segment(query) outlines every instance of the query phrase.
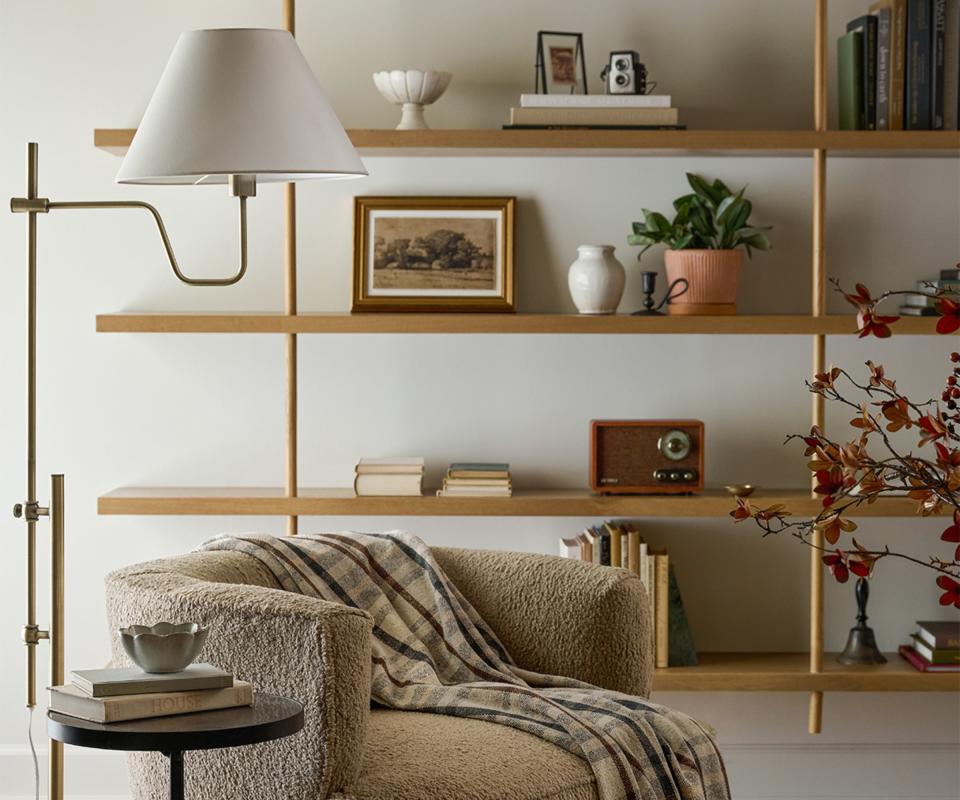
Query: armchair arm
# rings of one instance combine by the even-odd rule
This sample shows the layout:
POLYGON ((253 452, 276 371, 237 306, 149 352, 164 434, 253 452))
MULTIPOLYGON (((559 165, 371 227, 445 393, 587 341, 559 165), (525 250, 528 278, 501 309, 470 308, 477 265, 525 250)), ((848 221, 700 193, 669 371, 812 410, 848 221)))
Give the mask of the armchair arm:
MULTIPOLYGON (((369 713, 370 661, 372 621, 367 614, 352 608, 260 585, 220 582, 225 577, 264 580, 249 563, 238 567, 248 556, 237 553, 208 552, 135 566, 110 574, 107 579, 107 608, 111 629, 130 624, 151 624, 160 620, 195 621, 211 628, 201 659, 229 670, 258 689, 299 699, 305 706, 305 729, 292 737, 251 748, 189 753, 185 760, 188 782, 204 800, 235 798, 238 781, 258 800, 273 800, 278 797, 317 800, 346 787, 358 772, 369 713)), ((165 796, 165 766, 157 755, 142 754, 130 757, 132 789, 136 798, 165 796)), ((116 636, 112 636, 115 661, 128 663, 116 636)))
POLYGON ((608 689, 645 697, 649 695, 653 665, 651 623, 647 594, 639 578, 627 571, 552 556, 496 551, 478 551, 448 548, 433 548, 434 556, 453 582, 497 634, 519 666, 538 672, 575 678, 608 689))

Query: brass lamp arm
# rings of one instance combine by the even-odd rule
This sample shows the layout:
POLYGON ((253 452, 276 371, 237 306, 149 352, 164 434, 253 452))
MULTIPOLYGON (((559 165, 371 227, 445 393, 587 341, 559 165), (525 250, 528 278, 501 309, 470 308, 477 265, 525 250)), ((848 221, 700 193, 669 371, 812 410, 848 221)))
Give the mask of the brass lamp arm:
POLYGON ((15 213, 25 213, 29 212, 46 213, 52 210, 65 209, 91 209, 140 208, 149 212, 154 219, 171 267, 177 278, 184 283, 195 286, 226 286, 236 284, 246 273, 248 260, 247 251, 247 220, 246 201, 248 196, 255 196, 255 180, 246 176, 230 176, 230 184, 233 194, 238 197, 240 205, 240 265, 238 271, 232 276, 224 278, 193 278, 184 274, 180 268, 160 213, 153 205, 142 201, 86 201, 52 202, 44 198, 12 198, 11 203, 11 211, 15 213))

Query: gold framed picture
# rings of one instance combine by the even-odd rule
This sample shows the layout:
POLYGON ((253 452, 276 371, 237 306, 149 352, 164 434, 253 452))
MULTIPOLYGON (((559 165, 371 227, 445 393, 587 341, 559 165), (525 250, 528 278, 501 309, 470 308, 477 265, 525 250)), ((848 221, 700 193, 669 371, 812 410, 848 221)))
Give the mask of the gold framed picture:
POLYGON ((516 200, 512 197, 355 197, 353 311, 412 312, 514 312, 514 233, 516 200))

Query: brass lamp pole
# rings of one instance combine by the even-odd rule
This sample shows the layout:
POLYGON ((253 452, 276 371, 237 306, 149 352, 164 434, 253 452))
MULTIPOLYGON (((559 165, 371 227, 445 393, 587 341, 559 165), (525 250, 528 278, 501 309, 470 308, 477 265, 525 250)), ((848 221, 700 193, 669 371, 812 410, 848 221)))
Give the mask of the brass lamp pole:
MULTIPOLYGON (((151 205, 138 201, 101 201, 55 202, 38 196, 38 145, 30 142, 27 147, 27 189, 25 197, 10 199, 11 212, 27 214, 27 439, 26 500, 13 506, 14 517, 24 519, 27 527, 27 582, 26 623, 23 629, 23 640, 27 649, 26 707, 33 709, 36 705, 36 648, 41 640, 50 642, 50 684, 59 686, 64 680, 64 474, 51 474, 50 506, 39 506, 36 488, 36 406, 37 384, 36 346, 37 318, 37 215, 60 209, 142 208, 150 212, 157 226, 170 264, 177 278, 190 285, 207 286, 222 286, 234 284, 242 278, 247 268, 246 198, 255 195, 256 185, 254 176, 229 176, 228 186, 240 202, 240 267, 232 277, 206 279, 190 278, 180 270, 159 212, 151 205), (36 526, 42 516, 51 518, 51 617, 48 629, 39 628, 36 617, 36 526)), ((49 740, 49 798, 60 800, 63 792, 62 743, 49 740)))
MULTIPOLYGON (((284 0, 286 30, 256 29, 198 30, 180 35, 117 176, 118 183, 179 185, 226 184, 240 206, 240 264, 236 274, 221 278, 190 278, 180 269, 160 214, 152 205, 139 201, 98 201, 56 202, 38 196, 38 145, 27 144, 27 196, 10 199, 10 211, 27 215, 27 500, 14 506, 14 515, 27 521, 27 621, 22 635, 27 648, 27 708, 36 706, 36 647, 42 639, 51 642, 50 679, 54 686, 64 681, 64 475, 51 475, 51 505, 40 507, 36 493, 36 444, 37 216, 59 210, 139 208, 152 215, 172 270, 180 281, 195 286, 225 286, 237 283, 247 271, 247 198, 255 196, 257 183, 366 176, 367 171, 292 36, 294 0, 284 0), (43 516, 51 517, 51 622, 45 631, 36 622, 36 525, 43 516)), ((287 313, 295 313, 295 260, 293 187, 288 188, 287 313)), ((63 745, 51 740, 49 754, 49 799, 63 800, 63 745)), ((296 341, 289 345, 288 385, 295 387, 296 341)), ((292 458, 288 458, 288 492, 295 493, 295 439, 292 458)), ((296 412, 295 395, 287 400, 292 416, 296 412)))

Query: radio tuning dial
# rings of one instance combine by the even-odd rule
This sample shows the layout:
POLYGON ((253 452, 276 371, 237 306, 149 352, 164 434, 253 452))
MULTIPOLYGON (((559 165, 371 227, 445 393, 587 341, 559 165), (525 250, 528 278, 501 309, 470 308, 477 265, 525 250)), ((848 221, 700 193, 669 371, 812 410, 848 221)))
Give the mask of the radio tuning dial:
POLYGON ((662 455, 666 458, 673 461, 679 461, 684 459, 690 454, 692 447, 692 443, 689 435, 683 431, 679 430, 670 430, 658 439, 658 448, 662 455))

